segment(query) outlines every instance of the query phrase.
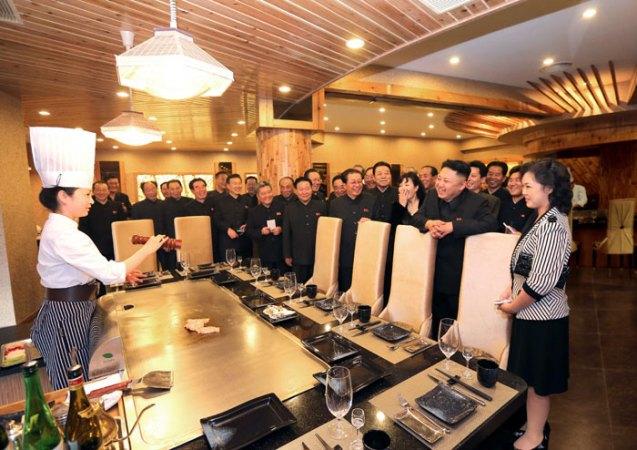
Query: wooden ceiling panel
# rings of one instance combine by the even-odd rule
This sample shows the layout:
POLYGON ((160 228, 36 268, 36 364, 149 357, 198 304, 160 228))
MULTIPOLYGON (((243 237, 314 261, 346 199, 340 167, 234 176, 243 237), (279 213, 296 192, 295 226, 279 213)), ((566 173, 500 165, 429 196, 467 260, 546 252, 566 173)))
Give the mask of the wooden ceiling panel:
MULTIPOLYGON (((169 102, 134 92, 133 103, 135 109, 157 117, 157 124, 174 143, 149 144, 146 149, 167 149, 172 145, 185 150, 222 150, 232 138, 232 149, 254 151, 254 135, 247 134, 248 126, 237 126, 238 120, 254 123, 258 93, 264 93, 278 101, 296 102, 321 87, 397 48, 522 0, 488 0, 476 1, 438 16, 418 0, 178 0, 178 28, 193 35, 196 43, 233 71, 236 83, 220 98, 202 99, 180 102, 169 102), (355 36, 365 40, 365 47, 357 50, 348 49, 344 43, 355 36), (293 88, 289 94, 280 94, 276 87, 285 83, 293 88), (232 132, 240 133, 238 137, 231 138, 232 132)), ((155 28, 169 26, 169 0, 13 0, 23 20, 23 25, 0 24, 0 82, 2 89, 22 96, 26 125, 78 126, 94 131, 128 107, 128 100, 115 97, 118 86, 114 55, 124 52, 119 31, 125 29, 134 31, 136 45, 151 37, 155 28), (52 114, 46 118, 38 115, 39 110, 47 110, 52 114)), ((106 148, 115 144, 107 140, 99 145, 106 148)))

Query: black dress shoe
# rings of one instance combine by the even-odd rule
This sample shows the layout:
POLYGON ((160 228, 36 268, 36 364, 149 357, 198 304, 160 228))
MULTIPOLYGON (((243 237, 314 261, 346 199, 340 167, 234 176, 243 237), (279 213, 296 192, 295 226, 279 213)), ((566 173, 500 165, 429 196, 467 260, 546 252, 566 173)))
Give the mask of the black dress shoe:
MULTIPOLYGON (((550 431, 551 431, 550 425, 547 420, 545 424, 543 432, 545 442, 546 440, 547 442, 547 449, 548 447, 548 440, 550 435, 550 431)), ((513 435, 516 440, 520 437, 525 433, 525 429, 519 429, 513 433, 513 435)))

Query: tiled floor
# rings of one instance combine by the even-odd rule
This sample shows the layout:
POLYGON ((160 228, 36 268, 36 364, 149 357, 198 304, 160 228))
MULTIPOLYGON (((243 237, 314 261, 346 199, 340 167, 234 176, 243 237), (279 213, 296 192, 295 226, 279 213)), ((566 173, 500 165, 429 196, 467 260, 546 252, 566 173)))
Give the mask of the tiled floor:
POLYGON ((550 442, 550 449, 620 450, 637 448, 636 438, 637 434, 637 356, 637 275, 629 279, 627 270, 613 269, 610 275, 607 269, 574 269, 567 285, 571 314, 570 318, 571 374, 568 392, 553 398, 550 420, 552 430, 550 442))

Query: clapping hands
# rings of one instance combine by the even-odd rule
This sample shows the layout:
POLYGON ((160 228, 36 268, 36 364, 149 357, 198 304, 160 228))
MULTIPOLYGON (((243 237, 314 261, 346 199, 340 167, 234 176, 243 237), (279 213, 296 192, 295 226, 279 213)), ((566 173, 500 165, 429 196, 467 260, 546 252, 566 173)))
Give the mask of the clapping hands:
POLYGON ((439 220, 428 220, 425 224, 425 226, 429 231, 433 238, 440 239, 444 237, 453 232, 453 222, 446 222, 439 220))

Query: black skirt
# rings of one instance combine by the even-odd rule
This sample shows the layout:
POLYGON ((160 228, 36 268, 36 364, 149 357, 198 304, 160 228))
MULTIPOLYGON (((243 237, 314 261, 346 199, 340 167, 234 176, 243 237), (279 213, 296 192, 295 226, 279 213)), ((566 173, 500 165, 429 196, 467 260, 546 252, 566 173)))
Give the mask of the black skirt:
POLYGON ((542 321, 526 320, 515 318, 513 321, 508 366, 508 370, 524 379, 529 387, 533 387, 538 395, 543 396, 565 392, 568 388, 569 368, 569 333, 568 316, 560 319, 542 321))

